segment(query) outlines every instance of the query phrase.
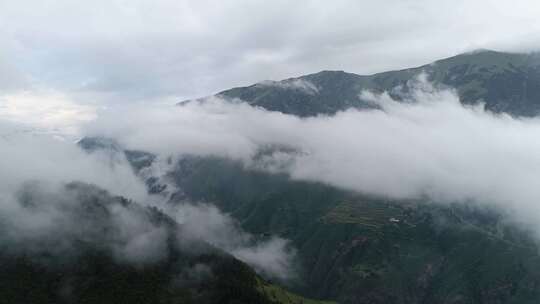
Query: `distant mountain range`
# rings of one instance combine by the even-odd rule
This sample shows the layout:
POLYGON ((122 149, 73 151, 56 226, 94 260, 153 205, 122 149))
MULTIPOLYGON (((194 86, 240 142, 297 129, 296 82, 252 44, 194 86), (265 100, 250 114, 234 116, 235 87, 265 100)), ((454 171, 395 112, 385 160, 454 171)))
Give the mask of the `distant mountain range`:
MULTIPOLYGON (((465 204, 435 204, 427 199, 393 200, 347 191, 320 183, 292 180, 287 174, 266 172, 245 166, 242 162, 220 157, 189 155, 169 159, 167 170, 160 176, 142 176, 156 162, 157 156, 145 151, 126 150, 112 139, 86 137, 77 144, 88 153, 101 150, 123 155, 146 184, 151 194, 166 194, 167 206, 176 206, 187 201, 212 203, 237 221, 241 228, 260 239, 277 236, 289 240, 297 252, 297 277, 285 287, 282 281, 270 282, 246 264, 202 240, 195 242, 206 250, 194 253, 179 244, 177 236, 183 226, 158 209, 146 207, 86 184, 74 183, 66 185, 66 191, 75 198, 76 205, 67 209, 75 221, 100 239, 113 240, 118 233, 112 224, 119 210, 130 213, 165 231, 167 258, 145 267, 118 262, 109 248, 70 231, 61 241, 77 249, 76 264, 53 260, 53 267, 43 266, 41 258, 51 259, 50 252, 42 252, 36 256, 7 251, 0 253, 0 303, 324 303, 310 298, 346 303, 377 304, 439 303, 450 304, 533 304, 540 300, 540 248, 530 234, 510 224, 495 210, 478 208, 465 204), (192 271, 198 265, 204 265, 213 275, 192 280, 179 280, 179 274, 192 271)), ((281 81, 269 81, 224 91, 217 95, 233 102, 243 102, 270 110, 304 117, 333 114, 346 109, 374 107, 359 96, 362 91, 387 92, 399 101, 408 83, 423 73, 435 86, 455 88, 462 102, 468 104, 484 102, 488 110, 519 116, 534 116, 540 112, 540 55, 513 54, 490 51, 479 51, 445 59, 420 67, 365 76, 338 71, 327 71, 281 81)), ((44 193, 22 189, 21 208, 31 210, 47 202, 44 193)))
POLYGON ((416 78, 422 73, 426 74, 428 80, 437 86, 455 88, 462 102, 468 104, 484 102, 488 110, 495 112, 503 112, 518 116, 534 116, 540 112, 540 53, 529 54, 507 53, 488 50, 481 50, 440 60, 418 67, 369 75, 360 75, 339 71, 326 71, 280 81, 266 81, 246 87, 240 87, 227 90, 216 94, 227 99, 239 99, 252 105, 275 111, 306 117, 321 114, 332 114, 353 107, 358 109, 374 106, 358 96, 364 90, 378 92, 387 91, 396 99, 401 98, 397 88, 416 78))

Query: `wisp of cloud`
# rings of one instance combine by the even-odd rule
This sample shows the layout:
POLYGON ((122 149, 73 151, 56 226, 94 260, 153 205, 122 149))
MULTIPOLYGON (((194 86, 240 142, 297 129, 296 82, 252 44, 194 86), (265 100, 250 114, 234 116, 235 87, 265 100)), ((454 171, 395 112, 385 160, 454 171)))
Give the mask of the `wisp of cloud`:
POLYGON ((115 138, 127 147, 145 150, 162 155, 214 155, 236 159, 260 168, 252 158, 262 146, 289 146, 295 153, 276 152, 266 159, 265 169, 287 172, 294 179, 316 181, 363 193, 396 199, 427 198, 440 203, 467 201, 494 206, 515 215, 514 220, 535 225, 540 219, 540 191, 536 177, 540 171, 540 143, 536 140, 540 134, 540 118, 515 118, 505 114, 495 114, 484 110, 481 104, 473 106, 461 104, 455 92, 449 89, 437 89, 421 80, 413 85, 401 101, 393 100, 387 93, 377 94, 363 91, 361 98, 375 103, 379 108, 366 110, 349 109, 332 116, 320 116, 302 119, 295 116, 255 108, 241 102, 229 102, 213 97, 201 102, 192 102, 173 108, 141 108, 123 112, 121 120, 113 113, 102 113, 97 121, 86 128, 87 132, 115 138))

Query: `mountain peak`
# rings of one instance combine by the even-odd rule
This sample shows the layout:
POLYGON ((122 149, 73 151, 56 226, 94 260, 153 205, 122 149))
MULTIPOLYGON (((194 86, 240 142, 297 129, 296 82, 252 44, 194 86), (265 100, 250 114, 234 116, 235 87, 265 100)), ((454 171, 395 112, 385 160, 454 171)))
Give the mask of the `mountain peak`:
POLYGON ((531 54, 524 53, 504 52, 486 49, 479 49, 473 51, 460 54, 439 60, 435 61, 430 65, 442 65, 447 67, 468 64, 472 64, 483 67, 498 66, 505 67, 510 64, 514 66, 521 66, 526 65, 529 61, 531 54))
MULTIPOLYGON (((533 116, 540 112, 540 53, 520 53, 504 52, 487 49, 479 49, 438 60, 432 63, 417 67, 368 75, 360 75, 339 70, 324 70, 319 72, 285 80, 263 82, 247 87, 234 88, 217 94, 222 97, 242 100, 249 104, 270 110, 303 117, 324 114, 332 114, 350 108, 364 108, 373 106, 359 98, 360 93, 365 90, 379 92, 386 91, 391 92, 397 87, 403 86, 423 72, 428 74, 428 79, 435 84, 455 88, 462 102, 468 104, 473 104, 481 101, 485 103, 488 110, 520 116, 533 116)), ((393 97, 399 99, 399 94, 393 97)))

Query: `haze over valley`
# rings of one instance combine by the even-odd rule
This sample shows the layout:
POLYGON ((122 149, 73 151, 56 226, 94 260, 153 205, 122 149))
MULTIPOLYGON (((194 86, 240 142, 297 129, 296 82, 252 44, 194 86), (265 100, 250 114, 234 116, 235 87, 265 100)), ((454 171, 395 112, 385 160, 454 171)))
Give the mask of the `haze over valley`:
POLYGON ((540 189, 538 179, 540 165, 540 57, 537 33, 539 6, 531 1, 434 2, 430 1, 336 2, 308 1, 304 3, 223 1, 219 3, 180 1, 90 3, 7 1, 0 7, 0 121, 0 303, 537 303, 540 298, 540 189))

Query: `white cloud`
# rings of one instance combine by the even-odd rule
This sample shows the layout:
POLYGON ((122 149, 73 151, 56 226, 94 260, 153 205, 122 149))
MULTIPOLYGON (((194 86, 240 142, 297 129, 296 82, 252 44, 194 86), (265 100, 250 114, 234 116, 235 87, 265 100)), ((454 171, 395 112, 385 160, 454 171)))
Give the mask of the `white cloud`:
MULTIPOLYGON (((94 151, 89 155, 72 142, 56 139, 47 134, 20 132, 20 125, 4 123, 0 118, 0 148, 2 154, 0 164, 0 243, 9 245, 11 252, 28 254, 45 252, 55 257, 74 254, 79 250, 75 243, 80 240, 86 241, 96 248, 104 248, 110 251, 118 261, 138 264, 160 261, 167 258, 168 230, 155 224, 140 210, 119 204, 109 206, 105 203, 87 214, 76 191, 66 191, 63 185, 73 182, 81 182, 99 186, 94 191, 107 190, 113 195, 121 195, 143 205, 156 206, 169 214, 181 224, 178 234, 181 242, 195 243, 206 242, 229 253, 253 266, 264 275, 282 279, 292 278, 294 272, 293 265, 294 253, 288 246, 288 242, 277 237, 263 242, 243 231, 232 218, 210 205, 198 205, 184 204, 175 207, 163 204, 162 198, 149 196, 142 180, 136 176, 121 151, 94 151), (27 206, 21 198, 21 192, 30 197, 33 205, 27 206), (103 230, 111 230, 110 236, 103 234, 103 230)), ((156 165, 149 173, 164 174, 163 169, 156 165)), ((194 145, 204 147, 201 142, 194 145)))
POLYGON ((317 94, 319 91, 316 85, 315 85, 309 81, 301 79, 290 79, 292 80, 276 81, 269 81, 269 80, 257 83, 256 86, 267 87, 275 87, 284 89, 289 90, 298 90, 311 95, 317 94))
POLYGON ((424 64, 440 58, 480 47, 508 50, 530 50, 539 48, 540 6, 535 0, 499 1, 493 0, 461 1, 351 1, 343 0, 328 2, 315 0, 299 3, 287 1, 169 1, 94 1, 90 3, 74 3, 70 1, 8 1, 0 1, 0 32, 2 36, 0 62, 9 62, 22 78, 31 80, 26 86, 39 86, 92 100, 96 98, 107 103, 132 102, 136 100, 158 100, 175 97, 179 99, 204 96, 231 87, 251 84, 267 79, 282 79, 327 69, 345 70, 358 73, 369 73, 424 64))
POLYGON ((119 158, 112 161, 109 155, 98 153, 90 155, 81 150, 74 143, 55 139, 49 136, 30 133, 18 133, 19 127, 4 123, 0 123, 0 148, 2 152, 0 159, 0 195, 12 194, 24 182, 35 180, 49 182, 55 185, 77 181, 93 184, 117 194, 143 201, 147 198, 144 184, 136 177, 125 159, 119 158))
POLYGON ((463 106, 452 90, 436 90, 427 83, 418 82, 404 102, 396 102, 386 94, 376 95, 365 92, 363 98, 370 98, 382 108, 377 110, 348 110, 329 117, 323 116, 301 119, 297 117, 250 107, 244 104, 233 104, 214 99, 201 103, 192 103, 177 107, 123 111, 123 119, 119 121, 114 113, 100 117, 90 130, 95 133, 117 138, 128 147, 152 151, 164 156, 181 154, 216 155, 243 160, 249 165, 253 163, 252 158, 260 147, 275 145, 293 148, 296 152, 287 156, 283 155, 284 151, 277 152, 275 158, 264 158, 264 164, 254 164, 258 168, 288 172, 295 179, 318 181, 360 192, 400 199, 427 197, 439 202, 464 201, 470 200, 499 207, 508 212, 517 214, 516 219, 533 225, 540 220, 540 192, 535 178, 540 171, 540 146, 536 140, 540 132, 539 118, 519 119, 506 115, 487 112, 480 106, 463 106))
POLYGON ((277 237, 273 237, 266 240, 256 240, 254 236, 241 230, 239 226, 234 219, 218 210, 215 206, 207 204, 184 204, 168 209, 169 213, 174 214, 175 218, 181 225, 181 241, 185 242, 188 248, 192 240, 204 240, 212 245, 225 251, 252 266, 258 271, 267 276, 284 280, 293 278, 296 274, 294 266, 295 252, 293 248, 290 248, 288 241, 277 237))
POLYGON ((98 188, 84 184, 61 185, 42 180, 38 181, 34 180, 20 184, 13 190, 16 194, 13 198, 5 197, 5 192, 0 193, 1 228, 0 240, 7 254, 24 255, 45 263, 57 261, 68 263, 70 259, 86 252, 88 245, 94 251, 110 253, 119 262, 138 263, 151 263, 162 260, 167 257, 167 231, 165 227, 153 221, 144 211, 133 204, 124 204, 98 188))
MULTIPOLYGON (((300 3, 287 1, 106 1, 80 2, 47 0, 43 1, 0 1, 0 119, 42 130, 58 130, 62 133, 77 134, 81 124, 91 122, 86 131, 115 138, 128 147, 152 151, 164 156, 181 154, 218 155, 242 160, 252 165, 251 158, 260 146, 279 145, 293 147, 299 152, 289 156, 282 152, 264 160, 271 170, 289 172, 293 178, 319 181, 352 190, 397 198, 428 196, 438 201, 472 200, 497 206, 516 214, 518 220, 535 225, 540 219, 540 194, 536 180, 540 170, 539 119, 519 119, 487 113, 481 108, 462 107, 452 91, 416 90, 410 103, 396 103, 386 95, 369 95, 371 99, 381 105, 382 110, 346 111, 331 117, 301 118, 252 108, 244 104, 227 104, 218 100, 178 107, 139 105, 133 109, 114 104, 131 104, 136 101, 161 102, 209 94, 234 86, 251 84, 266 79, 278 79, 329 69, 368 73, 417 65, 478 47, 508 50, 535 50, 539 48, 540 6, 534 1, 359 1, 309 1, 300 3), (98 109, 94 104, 111 106, 107 109, 98 109)), ((0 127, 0 199, 11 196, 19 184, 32 179, 59 183, 77 180, 93 183, 117 193, 144 200, 144 188, 123 161, 110 168, 110 158, 99 154, 88 156, 69 143, 27 134, 21 136, 3 123, 0 127)), ((280 272, 286 260, 282 240, 251 246, 222 244, 238 256, 271 272, 280 272)), ((216 222, 197 228, 198 233, 210 239, 233 228, 224 216, 210 211, 203 216, 215 217, 216 222)), ((128 247, 131 253, 161 234, 144 230, 128 247)), ((305 83, 289 82, 284 87, 316 92, 317 88, 305 83)))
POLYGON ((268 276, 275 277, 282 279, 292 279, 296 274, 294 267, 294 251, 291 249, 287 249, 288 241, 283 239, 274 237, 268 241, 259 243, 251 247, 241 247, 233 249, 231 252, 234 256, 252 266, 256 269, 268 276))

